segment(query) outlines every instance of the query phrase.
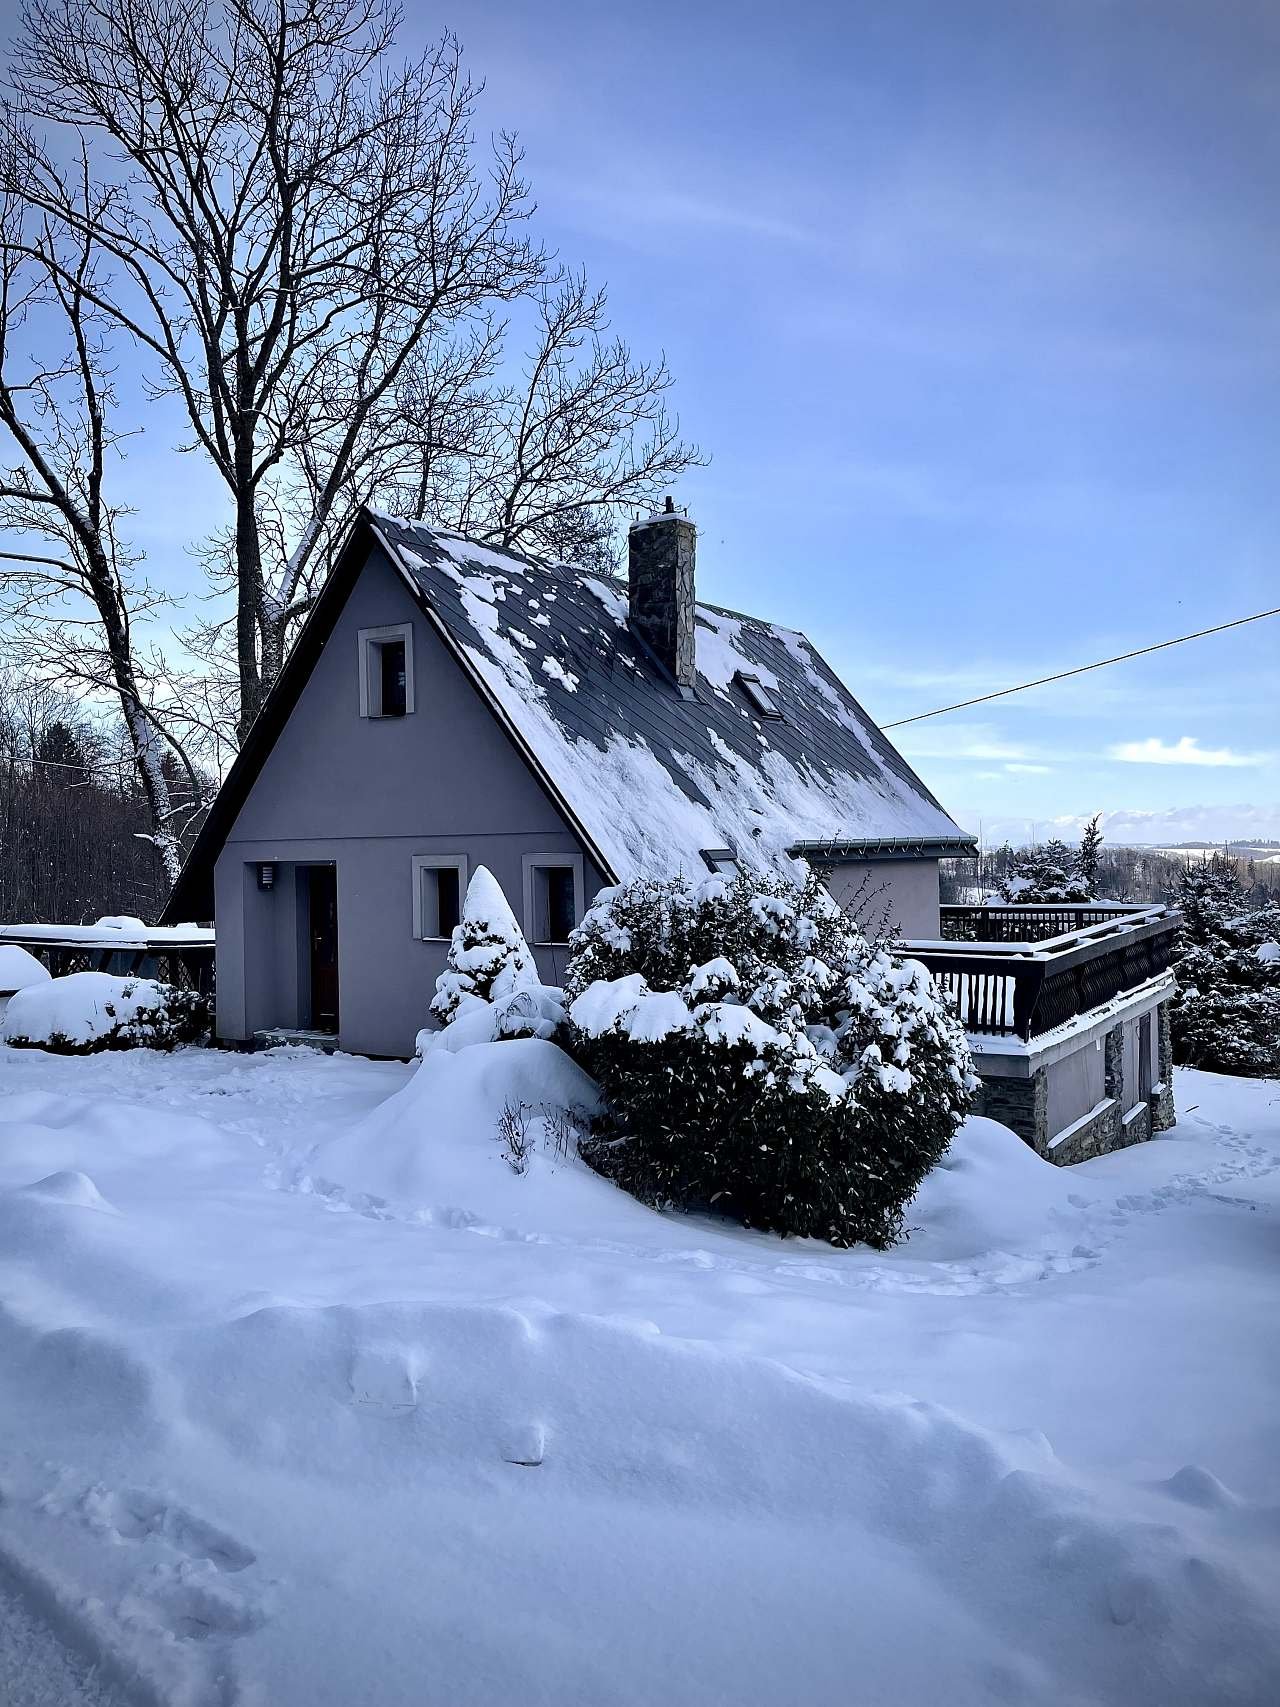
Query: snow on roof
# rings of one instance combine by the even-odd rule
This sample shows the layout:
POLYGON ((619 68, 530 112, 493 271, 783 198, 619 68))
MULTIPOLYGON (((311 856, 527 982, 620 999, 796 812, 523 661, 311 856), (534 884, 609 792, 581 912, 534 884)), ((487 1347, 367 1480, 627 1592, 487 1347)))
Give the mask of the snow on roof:
POLYGON ((462 653, 616 876, 703 871, 702 849, 731 846, 744 868, 788 868, 787 850, 797 843, 876 837, 967 839, 802 634, 702 603, 697 606, 698 696, 683 699, 628 627, 625 588, 605 577, 469 541, 459 535, 375 513, 370 518, 391 557, 462 653), (783 716, 765 721, 735 678, 753 675, 768 689, 783 716))
POLYGON ((148 925, 139 920, 121 916, 101 919, 94 925, 67 925, 28 923, 0 923, 0 939, 20 943, 24 941, 125 949, 166 948, 213 944, 216 936, 213 928, 194 924, 148 925))

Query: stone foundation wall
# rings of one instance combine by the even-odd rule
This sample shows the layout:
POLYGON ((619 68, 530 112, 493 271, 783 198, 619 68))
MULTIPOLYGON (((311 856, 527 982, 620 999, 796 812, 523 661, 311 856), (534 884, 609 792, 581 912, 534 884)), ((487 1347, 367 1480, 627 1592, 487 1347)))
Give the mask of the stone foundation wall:
POLYGON ((1051 1143, 1044 1155, 1057 1165, 1070 1165, 1121 1147, 1130 1140, 1123 1137, 1119 1107, 1110 1097, 1099 1109, 1091 1120, 1070 1130, 1070 1136, 1051 1143))
POLYGON ((1173 1064, 1171 1030, 1170 1003, 1164 1002, 1157 1008, 1158 1024, 1158 1082, 1153 1088, 1151 1100, 1151 1124, 1154 1132, 1166 1130, 1173 1126, 1176 1119, 1172 1083, 1173 1064))
POLYGON ((1157 1006, 1159 1079, 1147 1101, 1128 1109, 1125 1078, 1125 1022, 1115 1025, 1106 1035, 1103 1043, 1105 1099, 1087 1120, 1063 1129, 1070 1136, 1058 1137, 1048 1129, 1048 1076, 1053 1066, 1035 1068, 1027 1078, 984 1077, 974 1111, 1007 1125, 1040 1154, 1057 1165, 1068 1165, 1149 1139, 1175 1123, 1172 1087, 1172 1055, 1168 1003, 1157 1006))
POLYGON ((1047 1076, 1043 1067, 1026 1079, 995 1077, 983 1079, 975 1101, 974 1111, 1007 1126, 1036 1150, 1043 1154, 1048 1141, 1047 1118, 1047 1076))

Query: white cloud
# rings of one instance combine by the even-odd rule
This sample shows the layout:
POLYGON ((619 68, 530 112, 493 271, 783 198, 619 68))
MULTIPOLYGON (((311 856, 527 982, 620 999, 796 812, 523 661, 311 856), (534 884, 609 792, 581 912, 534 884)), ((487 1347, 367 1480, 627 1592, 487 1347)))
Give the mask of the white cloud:
POLYGON ((1267 753, 1241 754, 1228 748, 1204 749, 1199 746, 1197 738, 1183 735, 1173 746, 1156 737, 1117 744, 1110 749, 1109 756, 1117 761, 1142 764, 1187 765, 1218 767, 1249 767, 1267 763, 1270 757, 1267 753))
POLYGON ((1011 774, 1042 775, 1052 774, 1052 767, 1044 764, 1030 763, 1007 763, 1004 768, 1006 772, 1011 774))

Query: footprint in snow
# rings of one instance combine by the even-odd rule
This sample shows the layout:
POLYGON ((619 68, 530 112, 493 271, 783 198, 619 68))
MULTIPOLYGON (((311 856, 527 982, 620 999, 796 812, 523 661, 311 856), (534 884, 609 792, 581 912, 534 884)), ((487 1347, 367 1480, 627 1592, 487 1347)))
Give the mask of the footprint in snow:
POLYGON ((191 1560, 208 1560, 219 1572, 238 1573, 256 1562, 256 1555, 231 1536, 178 1505, 141 1490, 129 1489, 114 1491, 94 1487, 83 1498, 82 1509, 91 1526, 122 1541, 140 1542, 155 1536, 191 1560))

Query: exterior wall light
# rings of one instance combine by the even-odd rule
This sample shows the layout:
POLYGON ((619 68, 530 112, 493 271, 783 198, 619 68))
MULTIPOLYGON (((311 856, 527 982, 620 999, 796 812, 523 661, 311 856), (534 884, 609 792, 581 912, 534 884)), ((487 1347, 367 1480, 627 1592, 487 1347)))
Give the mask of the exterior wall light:
POLYGON ((271 862, 259 863, 257 870, 257 885, 259 890, 268 892, 272 890, 274 886, 276 871, 276 865, 271 862))

